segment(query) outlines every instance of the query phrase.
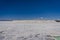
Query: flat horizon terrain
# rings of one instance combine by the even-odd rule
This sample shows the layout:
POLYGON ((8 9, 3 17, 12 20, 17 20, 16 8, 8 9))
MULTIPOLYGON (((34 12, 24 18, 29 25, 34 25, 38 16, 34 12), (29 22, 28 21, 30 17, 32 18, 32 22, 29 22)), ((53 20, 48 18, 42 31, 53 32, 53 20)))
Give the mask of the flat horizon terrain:
POLYGON ((14 21, 0 21, 0 33, 2 33, 3 31, 4 35, 6 37, 5 40, 18 40, 17 37, 20 37, 23 36, 26 37, 30 35, 41 34, 41 35, 52 35, 52 36, 60 36, 60 22, 55 22, 54 20, 14 20, 14 21), (10 39, 6 39, 10 37, 10 39), (10 36, 11 36, 11 37, 10 36), (13 38, 12 37, 13 37, 13 38), (14 39, 15 38, 15 39, 14 39))

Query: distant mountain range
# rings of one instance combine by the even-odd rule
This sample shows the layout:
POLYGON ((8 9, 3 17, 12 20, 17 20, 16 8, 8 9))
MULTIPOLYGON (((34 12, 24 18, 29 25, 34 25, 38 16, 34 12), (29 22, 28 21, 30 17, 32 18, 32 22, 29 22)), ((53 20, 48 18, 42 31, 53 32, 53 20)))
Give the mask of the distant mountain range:
POLYGON ((0 20, 1 21, 14 21, 12 20, 0 20))

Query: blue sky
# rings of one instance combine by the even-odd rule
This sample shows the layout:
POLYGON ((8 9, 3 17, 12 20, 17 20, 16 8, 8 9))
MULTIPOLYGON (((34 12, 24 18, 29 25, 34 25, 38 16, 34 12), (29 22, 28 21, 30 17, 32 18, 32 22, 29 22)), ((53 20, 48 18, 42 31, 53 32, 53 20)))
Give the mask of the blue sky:
POLYGON ((53 19, 54 18, 55 19, 60 18, 60 0, 0 0, 0 19, 36 19, 41 17, 45 18, 49 18, 53 19))

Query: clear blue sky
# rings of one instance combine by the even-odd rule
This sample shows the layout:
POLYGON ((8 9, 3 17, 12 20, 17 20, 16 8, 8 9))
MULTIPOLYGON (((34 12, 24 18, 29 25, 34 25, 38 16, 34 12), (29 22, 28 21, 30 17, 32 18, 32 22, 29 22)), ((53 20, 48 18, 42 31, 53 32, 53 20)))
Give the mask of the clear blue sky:
POLYGON ((60 0, 0 0, 0 19, 33 19, 41 17, 48 18, 56 18, 54 19, 59 18, 60 18, 60 0))

